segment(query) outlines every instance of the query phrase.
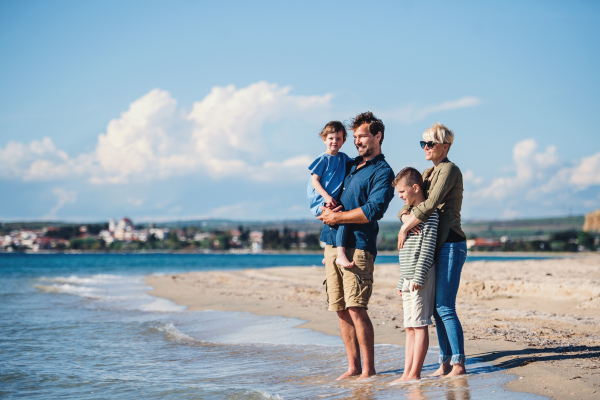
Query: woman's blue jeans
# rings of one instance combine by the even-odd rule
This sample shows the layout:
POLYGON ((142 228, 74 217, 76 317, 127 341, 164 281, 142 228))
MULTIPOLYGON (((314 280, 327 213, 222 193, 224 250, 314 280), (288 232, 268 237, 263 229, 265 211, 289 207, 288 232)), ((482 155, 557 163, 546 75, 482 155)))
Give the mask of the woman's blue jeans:
POLYGON ((467 251, 466 246, 466 241, 454 243, 444 243, 436 258, 436 306, 434 311, 434 315, 440 351, 440 364, 450 362, 452 366, 455 363, 463 364, 465 360, 463 329, 457 315, 455 307, 457 293, 459 286, 462 268, 466 258, 467 251))

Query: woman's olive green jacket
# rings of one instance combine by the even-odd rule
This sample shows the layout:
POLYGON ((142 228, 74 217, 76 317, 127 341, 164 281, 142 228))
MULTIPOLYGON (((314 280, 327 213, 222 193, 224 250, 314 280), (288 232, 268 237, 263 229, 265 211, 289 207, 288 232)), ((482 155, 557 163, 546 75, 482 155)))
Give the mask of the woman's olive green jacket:
POLYGON ((440 216, 436 246, 436 252, 439 251, 446 240, 451 229, 460 235, 466 237, 461 228, 461 217, 460 213, 462 204, 463 194, 463 180, 461 170, 446 158, 436 168, 432 167, 425 170, 422 175, 424 183, 424 192, 426 195, 426 201, 417 206, 404 206, 398 216, 400 217, 402 212, 414 210, 413 213, 419 220, 425 221, 437 208, 440 216), (433 173, 434 174, 429 182, 429 176, 433 173))

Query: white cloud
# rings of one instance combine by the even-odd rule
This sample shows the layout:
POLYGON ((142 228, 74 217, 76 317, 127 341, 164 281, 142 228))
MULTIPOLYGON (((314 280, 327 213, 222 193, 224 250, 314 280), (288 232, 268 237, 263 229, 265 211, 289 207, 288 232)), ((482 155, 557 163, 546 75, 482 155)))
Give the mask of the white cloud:
POLYGON ((93 165, 93 156, 88 154, 82 154, 72 160, 64 151, 58 150, 50 138, 46 137, 40 141, 34 140, 28 145, 21 143, 12 141, 7 144, 5 148, 0 148, 0 175, 5 178, 16 178, 25 181, 45 181, 70 178, 84 175, 94 170, 93 165))
POLYGON ((422 120, 428 116, 437 113, 457 109, 468 108, 478 106, 482 101, 477 97, 471 96, 467 96, 456 100, 448 101, 439 104, 422 107, 411 106, 405 107, 389 112, 384 112, 380 113, 383 118, 398 121, 407 124, 422 120))
MULTIPOLYGON (((599 204, 597 199, 586 199, 575 193, 596 186, 600 186, 600 152, 573 162, 567 162, 558 158, 556 146, 549 146, 543 151, 539 151, 535 139, 527 139, 517 143, 513 149, 513 165, 510 169, 514 171, 514 175, 505 177, 498 177, 489 184, 475 191, 469 198, 473 199, 475 205, 485 205, 489 207, 495 202, 505 208, 504 218, 513 218, 517 215, 515 209, 530 206, 546 209, 578 204, 587 209, 595 207, 599 204)), ((473 178, 468 170, 464 175, 473 178)))
POLYGON ((5 148, 0 148, 0 177, 30 181, 51 180, 84 177, 94 184, 111 184, 162 179, 175 175, 197 174, 216 178, 241 175, 252 180, 263 181, 303 179, 311 158, 306 155, 294 154, 294 148, 287 143, 287 154, 282 154, 263 133, 265 125, 293 119, 307 120, 316 113, 329 107, 332 95, 312 96, 298 96, 290 94, 291 88, 265 82, 259 82, 237 90, 233 85, 213 88, 207 96, 194 104, 191 112, 187 115, 177 108, 177 102, 166 90, 154 89, 131 104, 120 117, 109 122, 105 133, 100 134, 94 151, 71 158, 63 151, 57 149, 50 138, 32 142, 28 145, 10 141, 5 148))
POLYGON ((44 218, 47 219, 55 219, 57 216, 57 212, 61 209, 67 204, 71 204, 76 202, 77 198, 77 192, 73 190, 71 191, 67 191, 62 188, 54 188, 53 193, 57 198, 57 203, 44 218))
POLYGON ((595 185, 600 185, 600 151, 594 155, 582 158, 581 162, 573 168, 570 171, 569 183, 575 186, 579 189, 582 190, 595 185))
POLYGON ((463 178, 464 182, 468 182, 477 185, 481 184, 483 182, 483 178, 479 177, 476 177, 473 171, 472 170, 468 170, 464 173, 463 174, 463 178))
POLYGON ((559 165, 559 159, 556 154, 556 146, 548 146, 544 152, 536 152, 537 148, 537 142, 533 139, 527 139, 517 143, 513 149, 514 171, 517 173, 511 177, 502 177, 494 179, 490 185, 474 192, 473 197, 484 199, 502 200, 517 193, 530 196, 535 196, 537 189, 547 182, 552 175, 552 173, 559 165))

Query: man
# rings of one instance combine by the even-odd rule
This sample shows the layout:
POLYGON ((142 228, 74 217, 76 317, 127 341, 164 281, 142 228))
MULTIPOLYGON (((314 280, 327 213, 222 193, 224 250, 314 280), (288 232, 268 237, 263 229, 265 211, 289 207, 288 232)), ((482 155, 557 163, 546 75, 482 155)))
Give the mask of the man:
POLYGON ((338 380, 360 375, 360 379, 375 375, 374 358, 374 333, 373 326, 367 312, 368 302, 372 292, 374 264, 378 229, 378 220, 382 218, 393 196, 392 182, 395 175, 381 152, 381 146, 384 136, 385 125, 370 112, 360 114, 352 120, 350 129, 354 131, 354 142, 360 156, 348 164, 339 207, 332 210, 325 208, 319 218, 326 224, 321 235, 321 241, 325 242, 326 288, 329 311, 337 311, 341 334, 348 357, 348 369, 338 380), (336 227, 340 224, 347 224, 346 254, 349 260, 355 263, 350 269, 336 265, 337 252, 335 247, 336 227), (363 361, 361 369, 361 352, 363 357, 363 361))

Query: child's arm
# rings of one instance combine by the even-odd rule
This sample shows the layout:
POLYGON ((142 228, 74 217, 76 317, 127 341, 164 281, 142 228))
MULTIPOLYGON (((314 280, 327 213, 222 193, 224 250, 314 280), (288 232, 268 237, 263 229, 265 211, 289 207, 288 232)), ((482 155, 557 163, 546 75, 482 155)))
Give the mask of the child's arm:
POLYGON ((336 205, 337 203, 327 192, 323 187, 320 182, 321 177, 316 174, 312 173, 312 185, 317 192, 324 198, 325 202, 325 204, 331 204, 336 205))
POLYGON ((424 285, 426 275, 434 263, 437 235, 437 231, 439 216, 437 212, 433 212, 423 225, 421 243, 421 247, 418 260, 415 269, 414 282, 418 285, 424 285))

